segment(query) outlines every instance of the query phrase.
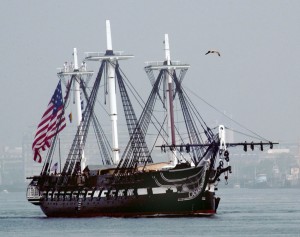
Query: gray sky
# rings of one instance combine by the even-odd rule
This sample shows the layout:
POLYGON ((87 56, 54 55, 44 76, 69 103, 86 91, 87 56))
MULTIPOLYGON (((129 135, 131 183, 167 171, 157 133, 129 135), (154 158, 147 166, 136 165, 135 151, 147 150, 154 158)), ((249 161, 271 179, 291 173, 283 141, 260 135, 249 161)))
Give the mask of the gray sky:
MULTIPOLYGON (((105 31, 105 20, 110 19, 112 28, 113 48, 134 54, 135 58, 122 63, 122 67, 126 74, 139 90, 150 84, 143 69, 145 61, 163 60, 162 42, 165 33, 169 34, 172 59, 181 61, 192 65, 184 81, 185 85, 195 91, 208 102, 229 115, 242 124, 266 138, 283 142, 300 142, 300 129, 298 125, 300 114, 300 68, 299 64, 300 46, 300 1, 253 0, 245 1, 233 0, 229 1, 173 0, 132 1, 128 0, 110 1, 91 0, 83 1, 70 0, 56 1, 21 0, 2 0, 1 4, 0 25, 1 32, 0 41, 1 118, 0 129, 0 145, 21 145, 23 133, 31 126, 36 127, 52 95, 58 80, 56 68, 62 66, 63 62, 72 60, 72 48, 77 47, 81 60, 85 51, 104 51, 106 46, 105 31), (221 51, 221 58, 214 55, 203 55, 211 48, 221 51)), ((199 102, 199 109, 205 119, 210 108, 199 102)), ((216 114, 216 120, 222 124, 222 117, 216 114)))

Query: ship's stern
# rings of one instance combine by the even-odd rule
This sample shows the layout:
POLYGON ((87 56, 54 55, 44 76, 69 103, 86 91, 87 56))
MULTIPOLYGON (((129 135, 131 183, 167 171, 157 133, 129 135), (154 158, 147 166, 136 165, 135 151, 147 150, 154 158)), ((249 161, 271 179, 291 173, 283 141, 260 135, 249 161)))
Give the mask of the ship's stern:
POLYGON ((28 201, 33 204, 36 205, 41 205, 42 197, 42 195, 37 184, 37 181, 32 180, 29 185, 28 184, 26 196, 28 201))

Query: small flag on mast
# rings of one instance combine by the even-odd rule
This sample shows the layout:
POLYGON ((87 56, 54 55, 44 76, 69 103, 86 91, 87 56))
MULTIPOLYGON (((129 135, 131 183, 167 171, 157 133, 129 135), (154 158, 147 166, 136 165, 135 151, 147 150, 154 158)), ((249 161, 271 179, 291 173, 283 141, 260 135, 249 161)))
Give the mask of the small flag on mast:
POLYGON ((58 167, 58 162, 57 162, 52 166, 51 171, 57 171, 58 167))
POLYGON ((82 92, 80 92, 81 108, 82 116, 83 119, 84 105, 84 101, 82 96, 82 92))
POLYGON ((72 123, 72 113, 71 113, 68 115, 70 123, 72 123))
POLYGON ((42 117, 41 121, 38 126, 37 130, 32 147, 34 154, 34 161, 41 163, 42 159, 40 153, 41 148, 44 152, 45 149, 50 147, 51 143, 51 139, 57 134, 64 129, 66 125, 64 113, 64 108, 63 104, 62 93, 61 83, 60 80, 45 112, 42 117))

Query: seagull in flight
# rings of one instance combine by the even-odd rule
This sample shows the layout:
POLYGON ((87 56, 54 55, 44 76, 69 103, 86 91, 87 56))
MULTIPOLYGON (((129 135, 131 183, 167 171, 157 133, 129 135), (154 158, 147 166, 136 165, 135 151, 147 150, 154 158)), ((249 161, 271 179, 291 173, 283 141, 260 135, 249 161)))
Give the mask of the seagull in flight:
POLYGON ((204 55, 206 55, 210 53, 215 53, 219 55, 217 56, 221 56, 219 52, 215 50, 210 50, 204 55))

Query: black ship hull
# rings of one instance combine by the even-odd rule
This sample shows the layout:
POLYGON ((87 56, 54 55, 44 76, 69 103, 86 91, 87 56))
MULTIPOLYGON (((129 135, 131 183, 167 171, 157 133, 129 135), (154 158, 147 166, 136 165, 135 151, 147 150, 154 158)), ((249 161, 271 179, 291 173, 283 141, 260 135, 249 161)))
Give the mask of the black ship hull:
POLYGON ((135 174, 134 182, 129 182, 131 179, 127 179, 128 182, 117 183, 113 183, 112 176, 108 174, 85 177, 85 179, 76 177, 80 182, 73 186, 71 184, 73 179, 69 179, 69 184, 63 187, 51 184, 49 181, 58 180, 60 176, 36 177, 29 186, 27 196, 28 200, 35 205, 39 205, 47 217, 85 217, 102 216, 125 217, 156 216, 183 216, 198 215, 209 216, 215 214, 220 199, 215 197, 214 189, 214 185, 208 183, 208 177, 205 173, 203 168, 195 168, 150 172, 135 174))
POLYGON ((105 198, 103 199, 91 198, 81 199, 70 201, 52 200, 54 201, 41 201, 41 208, 47 217, 87 217, 100 216, 123 217, 161 216, 186 216, 193 215, 208 216, 216 213, 216 201, 213 193, 207 191, 204 196, 200 196, 192 200, 184 201, 178 201, 178 194, 159 194, 150 196, 146 195, 142 195, 131 197, 125 197, 114 199, 109 199, 105 198))

